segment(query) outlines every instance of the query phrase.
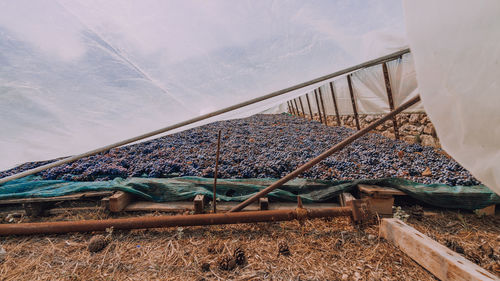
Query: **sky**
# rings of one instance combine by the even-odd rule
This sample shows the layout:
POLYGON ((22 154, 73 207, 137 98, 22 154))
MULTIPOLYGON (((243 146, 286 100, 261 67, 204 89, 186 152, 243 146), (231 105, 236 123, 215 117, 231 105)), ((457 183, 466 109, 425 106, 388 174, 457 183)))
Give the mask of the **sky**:
MULTIPOLYGON (((314 78, 366 60, 393 52, 406 46, 405 31, 401 2, 396 0, 374 1, 143 1, 52 0, 20 1, 0 0, 0 145, 0 170, 28 161, 41 160, 75 154, 156 129, 314 78)), ((276 99, 252 108, 247 112, 257 112, 280 102, 276 99)))

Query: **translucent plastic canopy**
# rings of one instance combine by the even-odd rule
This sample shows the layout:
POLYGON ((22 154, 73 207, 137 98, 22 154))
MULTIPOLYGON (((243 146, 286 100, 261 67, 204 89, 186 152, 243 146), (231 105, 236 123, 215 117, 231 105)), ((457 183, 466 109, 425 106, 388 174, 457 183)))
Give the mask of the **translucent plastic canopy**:
POLYGON ((414 56, 418 82, 423 104, 435 127, 443 148, 476 177, 496 193, 500 194, 500 41, 500 2, 496 0, 486 0, 474 2, 463 0, 426 0, 420 1, 404 0, 408 39, 414 56))
MULTIPOLYGON (((41 160, 76 154, 143 133, 305 81, 363 61, 393 52, 405 46, 402 10, 400 0, 386 1, 149 1, 25 1, 0 1, 0 156, 0 170, 27 161, 41 160)), ((211 120, 240 117, 260 112, 283 102, 287 97, 283 96, 211 120)))

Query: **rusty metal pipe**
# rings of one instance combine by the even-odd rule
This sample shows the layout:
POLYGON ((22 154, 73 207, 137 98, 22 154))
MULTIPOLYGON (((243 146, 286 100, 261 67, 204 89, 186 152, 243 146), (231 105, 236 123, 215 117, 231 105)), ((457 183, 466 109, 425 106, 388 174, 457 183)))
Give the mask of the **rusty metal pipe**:
POLYGON ((15 224, 0 224, 0 236, 15 235, 50 234, 77 232, 103 231, 111 227, 122 230, 188 226, 201 226, 206 225, 229 224, 284 221, 345 216, 352 216, 353 212, 351 207, 331 207, 333 208, 309 209, 300 208, 285 210, 254 211, 246 212, 190 215, 174 216, 141 217, 101 220, 66 221, 58 222, 25 223, 15 224))
POLYGON ((364 135, 379 125, 390 119, 397 114, 408 108, 421 100, 419 95, 404 103, 394 110, 369 125, 363 129, 357 132, 341 142, 335 145, 329 149, 293 171, 264 189, 239 204, 231 209, 230 212, 236 212, 241 210, 255 201, 259 198, 266 195, 275 189, 283 185, 290 180, 295 178, 305 171, 336 152, 342 149, 351 143, 364 135))

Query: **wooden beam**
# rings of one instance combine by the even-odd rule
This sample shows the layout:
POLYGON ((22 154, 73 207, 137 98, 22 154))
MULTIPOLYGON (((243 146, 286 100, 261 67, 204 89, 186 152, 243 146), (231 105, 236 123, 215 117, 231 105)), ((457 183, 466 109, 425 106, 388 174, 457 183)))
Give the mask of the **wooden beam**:
POLYGON ((352 194, 348 193, 341 193, 339 196, 340 205, 344 207, 347 206, 352 206, 352 201, 356 199, 352 194))
MULTIPOLYGON (((392 89, 389 77, 388 70, 388 69, 385 61, 382 65, 386 88, 386 92, 387 92, 389 106, 391 111, 394 110, 394 103, 393 98, 392 89)), ((399 140, 399 131, 396 117, 395 115, 392 119, 394 130, 395 138, 399 140)))
POLYGON ((308 108, 310 113, 310 117, 312 121, 314 119, 313 117, 313 113, 311 107, 310 100, 307 92, 306 95, 306 99, 308 104, 308 108))
POLYGON ((112 212, 119 212, 125 209, 126 206, 132 201, 133 201, 133 195, 129 193, 121 191, 119 191, 109 197, 109 210, 112 212))
POLYGON ((299 101, 301 108, 304 119, 305 117, 305 112, 304 107, 302 102, 301 97, 297 97, 299 98, 299 101))
POLYGON ((314 91, 315 99, 317 107, 319 117, 320 121, 320 123, 323 123, 321 110, 320 105, 319 98, 318 100, 318 95, 316 89, 314 91))
POLYGON ((448 280, 452 281, 459 280, 486 280, 491 281, 500 279, 479 266, 473 263, 457 253, 442 245, 399 220, 391 218, 392 219, 382 219, 380 227, 380 236, 393 243, 414 260, 441 280, 448 280))
POLYGON ((204 212, 205 206, 205 196, 200 194, 199 194, 197 195, 196 195, 193 201, 194 205, 194 211, 196 214, 200 214, 204 212))
POLYGON ((288 113, 292 114, 292 113, 289 101, 287 101, 288 113))
POLYGON ((351 98, 352 105, 355 119, 356 125, 357 130, 360 130, 359 116, 358 115, 357 108, 354 96, 353 88, 352 87, 351 74, 347 75, 348 86, 351 98))
POLYGON ((383 187, 375 185, 358 184, 358 190, 362 192, 372 196, 379 197, 394 196, 394 195, 398 196, 402 196, 406 195, 406 193, 396 189, 388 187, 383 187))
POLYGON ((337 120, 337 126, 341 126, 340 114, 339 113, 336 98, 334 90, 333 81, 332 81, 328 84, 330 84, 330 87, 332 98, 334 105, 335 112, 337 120))
POLYGON ((321 87, 318 88, 318 89, 321 105, 323 112, 324 119, 325 121, 325 125, 327 125, 327 117, 324 105, 322 94, 321 87))
POLYGON ((301 113, 298 107, 296 99, 293 99, 294 103, 298 113, 298 116, 301 116, 301 113))
POLYGON ((10 199, 0 200, 0 205, 9 205, 15 204, 34 203, 47 202, 70 201, 81 200, 96 197, 103 197, 111 195, 114 192, 110 191, 98 191, 96 192, 90 192, 80 193, 68 195, 52 197, 46 197, 28 198, 10 199))

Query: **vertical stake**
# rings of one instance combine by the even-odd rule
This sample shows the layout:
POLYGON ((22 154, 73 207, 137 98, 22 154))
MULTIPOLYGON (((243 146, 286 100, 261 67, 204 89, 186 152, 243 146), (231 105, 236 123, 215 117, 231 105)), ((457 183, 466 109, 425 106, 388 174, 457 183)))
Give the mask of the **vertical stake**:
POLYGON ((310 114, 311 120, 313 119, 313 115, 310 103, 310 99, 309 98, 308 93, 306 93, 306 97, 308 105, 308 107, 310 114))
MULTIPOLYGON (((393 98, 392 89, 389 77, 388 70, 386 63, 385 61, 382 65, 386 88, 388 99, 390 110, 391 111, 395 110, 394 109, 394 103, 393 98)), ((393 122, 395 138, 399 141, 399 131, 396 116, 393 116, 392 121, 393 122)))
POLYGON ((301 98, 300 96, 299 99, 299 104, 300 104, 303 116, 305 119, 305 113, 303 105, 301 98))
POLYGON ((329 125, 327 123, 327 118, 326 111, 324 105, 322 94, 321 87, 318 88, 318 89, 321 105, 323 112, 324 119, 325 121, 325 125, 329 125))
POLYGON ((347 76, 348 86, 349 88, 353 110, 356 124, 357 130, 360 130, 360 127, 358 114, 355 100, 354 96, 350 74, 348 75, 347 76))
POLYGON ((213 196, 213 212, 216 213, 216 189, 217 183, 218 167, 220 152, 221 131, 222 130, 219 130, 218 135, 217 150, 216 155, 216 159, 214 177, 213 196))
POLYGON ((287 101, 288 112, 291 114, 292 114, 292 111, 291 110, 289 101, 287 101))
POLYGON ((301 113, 298 107, 296 99, 293 99, 295 106, 297 110, 299 118, 301 115, 301 113))
POLYGON ((321 123, 323 123, 322 117, 321 114, 321 110, 319 101, 316 89, 314 90, 315 98, 316 102, 318 111, 319 118, 321 123))
POLYGON ((328 84, 330 84, 331 93, 334 105, 335 112, 337 120, 337 125, 340 126, 341 126, 341 122, 339 112, 338 110, 336 98, 334 90, 333 81, 332 81, 328 84))

